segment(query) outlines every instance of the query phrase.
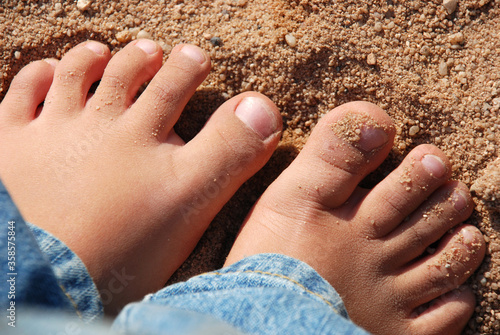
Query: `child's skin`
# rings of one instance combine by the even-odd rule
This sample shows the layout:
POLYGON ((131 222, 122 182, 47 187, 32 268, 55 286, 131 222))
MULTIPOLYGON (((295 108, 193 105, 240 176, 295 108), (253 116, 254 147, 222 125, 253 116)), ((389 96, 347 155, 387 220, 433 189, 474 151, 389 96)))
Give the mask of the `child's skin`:
MULTIPOLYGON (((113 269, 136 277, 105 308, 112 314, 125 304, 160 288, 190 253, 212 219, 243 182, 264 165, 279 141, 281 122, 279 111, 270 100, 257 93, 246 93, 232 98, 217 110, 196 138, 185 144, 172 129, 188 99, 210 71, 210 59, 200 48, 186 45, 175 47, 163 68, 161 49, 151 41, 139 40, 131 43, 111 59, 109 49, 96 42, 86 42, 72 49, 61 61, 49 60, 31 63, 16 76, 0 108, 0 176, 26 219, 56 235, 81 257, 99 288, 105 288, 111 279, 113 269), (138 100, 134 101, 137 88, 155 77, 138 100), (93 97, 87 96, 90 85, 103 78, 93 97)), ((458 334, 472 313, 475 303, 471 290, 461 285, 479 265, 485 253, 485 243, 479 231, 470 225, 459 226, 471 213, 473 206, 468 189, 461 183, 448 181, 451 168, 446 156, 434 146, 424 145, 415 148, 397 169, 370 191, 356 185, 383 161, 392 147, 395 131, 389 116, 372 104, 357 102, 340 106, 322 118, 298 157, 267 190, 251 212, 227 260, 229 265, 248 255, 265 252, 281 253, 303 260, 317 270, 340 293, 353 320, 371 332, 383 334, 458 334), (439 240, 435 253, 427 254, 425 249, 439 240)))
POLYGON ((83 260, 99 289, 107 289, 116 272, 125 274, 129 280, 126 290, 115 294, 105 308, 112 315, 127 303, 159 289, 188 256, 216 214, 242 184, 266 163, 278 143, 281 129, 281 115, 270 100, 257 93, 249 93, 233 98, 220 107, 196 138, 186 144, 173 132, 173 127, 188 100, 210 71, 210 58, 198 47, 187 45, 175 47, 166 63, 162 68, 162 49, 150 40, 139 40, 131 43, 112 58, 108 47, 96 42, 82 43, 70 51, 58 62, 54 60, 32 62, 15 77, 0 109, 0 176, 25 219, 49 231, 66 243, 83 260), (137 101, 133 101, 139 86, 155 77, 137 101), (92 84, 102 78, 94 95, 89 100, 87 94, 92 84), (254 131, 241 120, 250 121, 254 131), (43 109, 37 112, 37 106, 43 102, 43 109))

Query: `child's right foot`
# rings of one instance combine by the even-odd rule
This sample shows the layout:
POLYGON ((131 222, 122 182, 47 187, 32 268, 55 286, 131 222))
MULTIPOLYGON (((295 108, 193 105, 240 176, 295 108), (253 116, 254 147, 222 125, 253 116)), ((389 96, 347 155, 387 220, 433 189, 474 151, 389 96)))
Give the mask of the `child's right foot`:
POLYGON ((450 175, 450 165, 444 154, 434 146, 422 145, 413 150, 399 167, 370 191, 357 187, 358 183, 382 162, 391 149, 395 132, 390 119, 382 110, 371 104, 357 102, 341 106, 324 117, 314 130, 305 147, 298 157, 266 191, 250 213, 227 259, 228 265, 255 253, 281 253, 304 261, 317 270, 339 292, 353 321, 375 334, 458 334, 473 313, 475 298, 469 287, 461 286, 477 267, 484 256, 485 243, 478 229, 469 225, 458 226, 471 214, 473 206, 468 189, 461 183, 447 181, 450 175))
POLYGON ((83 260, 101 292, 106 289, 110 296, 103 297, 106 312, 115 313, 125 304, 160 289, 190 253, 215 215, 243 183, 264 165, 278 144, 282 118, 273 102, 259 94, 248 92, 230 99, 217 110, 198 135, 187 144, 174 132, 173 127, 188 100, 210 71, 210 59, 199 47, 184 45, 175 47, 163 67, 161 48, 151 40, 136 40, 112 57, 106 46, 96 42, 82 43, 67 53, 59 62, 55 60, 33 62, 24 68, 14 79, 0 107, 0 177, 26 220, 50 232, 67 244, 83 260), (138 100, 134 100, 139 87, 150 79, 150 83, 138 100), (92 84, 101 80, 94 95, 88 93, 92 84))

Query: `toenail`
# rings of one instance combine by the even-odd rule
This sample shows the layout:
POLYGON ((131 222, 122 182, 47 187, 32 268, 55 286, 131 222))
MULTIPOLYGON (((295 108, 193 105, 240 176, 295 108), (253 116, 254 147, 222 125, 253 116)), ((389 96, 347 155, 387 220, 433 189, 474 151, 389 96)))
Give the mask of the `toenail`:
POLYGON ((134 45, 138 47, 148 54, 153 55, 151 54, 155 54, 158 50, 158 45, 154 42, 150 40, 145 39, 141 39, 137 41, 138 42, 134 45))
POLYGON ((460 211, 464 209, 467 205, 467 199, 463 193, 463 192, 458 190, 454 190, 452 194, 451 199, 455 209, 458 211, 460 211))
POLYGON ((90 41, 86 43, 85 46, 86 47, 94 52, 99 55, 103 55, 105 52, 104 46, 101 43, 93 41, 90 41))
POLYGON ((206 58, 203 52, 197 47, 190 45, 183 45, 181 51, 184 55, 202 64, 206 61, 206 58))
POLYGON ((382 129, 369 126, 365 126, 361 128, 360 139, 358 145, 361 149, 368 152, 381 147, 388 142, 388 136, 382 129))
POLYGON ((467 245, 473 244, 475 240, 474 235, 467 227, 465 227, 461 230, 461 234, 463 238, 463 243, 467 245))
POLYGON ((439 178, 443 177, 446 173, 446 167, 443 161, 438 157, 434 155, 425 155, 421 160, 422 163, 425 169, 433 176, 437 178, 439 178))
POLYGON ((250 128, 261 136, 262 139, 266 139, 276 131, 277 125, 276 119, 265 103, 261 99, 254 97, 246 97, 238 105, 235 112, 236 116, 250 128))

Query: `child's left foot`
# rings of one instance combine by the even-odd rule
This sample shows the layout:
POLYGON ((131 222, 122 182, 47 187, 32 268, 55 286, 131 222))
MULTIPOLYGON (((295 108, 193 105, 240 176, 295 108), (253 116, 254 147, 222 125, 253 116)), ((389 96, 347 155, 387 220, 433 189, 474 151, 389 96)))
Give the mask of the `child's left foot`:
POLYGON ((257 93, 247 93, 231 99, 216 111, 199 135, 186 144, 173 132, 173 127, 188 100, 210 71, 210 59, 201 49, 188 45, 175 47, 163 68, 161 49, 153 41, 139 40, 131 43, 112 58, 106 46, 96 42, 86 42, 74 48, 59 62, 52 60, 31 63, 16 76, 0 108, 0 177, 26 219, 56 235, 78 254, 87 266, 99 289, 107 288, 113 277, 113 270, 135 278, 127 283, 127 289, 114 295, 106 311, 113 313, 126 303, 160 288, 190 253, 214 216, 239 187, 269 159, 279 139, 281 120, 278 110, 270 100, 257 93), (140 85, 155 77, 135 103, 134 98, 140 85), (91 84, 101 79, 94 96, 88 94, 91 84))
POLYGON ((473 313, 475 300, 471 289, 462 285, 480 264, 485 252, 485 242, 477 227, 459 224, 472 213, 473 203, 466 186, 458 182, 449 181, 451 166, 444 153, 434 146, 422 145, 412 150, 399 167, 371 190, 362 189, 358 184, 385 159, 392 147, 395 130, 389 117, 379 108, 366 102, 353 102, 338 107, 320 120, 297 158, 267 189, 251 211, 227 259, 227 264, 231 264, 247 256, 260 253, 280 253, 302 260, 317 270, 339 293, 352 320, 374 334, 459 334, 473 313))

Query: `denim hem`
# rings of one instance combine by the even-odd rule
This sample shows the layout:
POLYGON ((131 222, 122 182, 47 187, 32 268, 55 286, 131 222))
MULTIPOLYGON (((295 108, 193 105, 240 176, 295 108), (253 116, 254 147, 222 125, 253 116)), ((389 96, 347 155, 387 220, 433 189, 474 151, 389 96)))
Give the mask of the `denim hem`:
MULTIPOLYGON (((222 276, 231 274, 234 275, 254 274, 257 276, 269 276, 269 280, 274 282, 273 286, 281 286, 279 281, 284 280, 295 286, 306 294, 318 299, 332 308, 334 312, 347 318, 347 313, 339 295, 328 282, 324 279, 311 267, 307 264, 296 259, 280 254, 259 254, 254 256, 248 257, 230 266, 217 271, 202 274, 201 276, 222 276), (259 263, 258 269, 248 269, 255 263, 259 263)), ((286 284, 283 286, 290 286, 286 284)))
POLYGON ((232 265, 213 272, 205 273, 190 279, 183 285, 173 285, 152 295, 147 296, 144 300, 164 299, 164 294, 173 295, 183 294, 185 290, 190 294, 204 291, 223 290, 254 287, 269 287, 289 289, 308 296, 332 308, 334 312, 348 319, 348 314, 340 297, 333 287, 312 268, 307 264, 291 257, 279 254, 258 254, 246 258, 232 265), (219 281, 213 281, 209 277, 220 277, 219 281))
MULTIPOLYGON (((194 277, 185 282, 175 284, 145 297, 142 302, 128 305, 122 312, 114 324, 114 329, 125 329, 132 324, 142 328, 146 334, 153 332, 159 322, 151 311, 157 311, 159 315, 164 315, 174 310, 188 311, 202 314, 223 322, 246 334, 261 334, 265 335, 284 334, 333 334, 368 334, 349 320, 343 302, 333 287, 312 268, 305 263, 287 256, 276 254, 260 254, 249 257, 222 269, 194 277)), ((162 324, 162 329, 178 330, 176 323, 170 325, 162 324)), ((179 334, 173 330, 171 334, 179 334)))
POLYGON ((86 267, 79 257, 61 241, 48 232, 28 222, 26 224, 31 230, 41 250, 48 258, 58 281, 59 286, 73 306, 79 318, 86 322, 92 322, 103 317, 103 308, 99 293, 86 267))

